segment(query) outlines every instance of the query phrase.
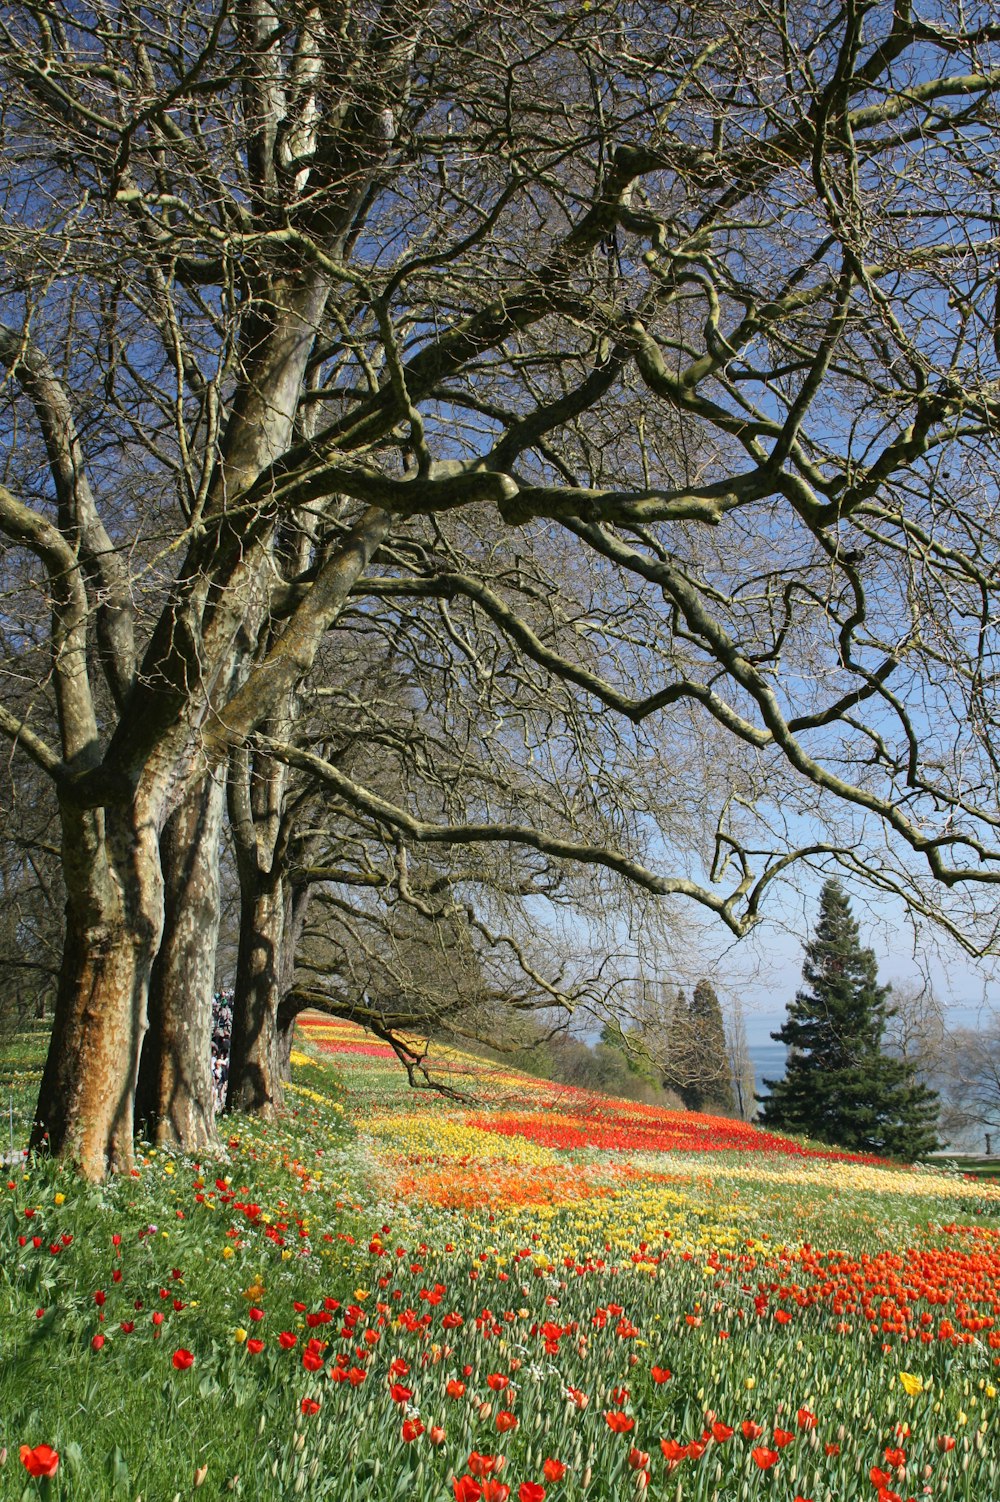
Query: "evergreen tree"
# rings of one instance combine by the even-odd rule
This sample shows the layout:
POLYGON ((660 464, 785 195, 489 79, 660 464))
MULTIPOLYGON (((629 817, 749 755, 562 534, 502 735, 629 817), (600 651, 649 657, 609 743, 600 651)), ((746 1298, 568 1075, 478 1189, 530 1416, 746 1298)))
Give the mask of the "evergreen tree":
POLYGON ((732 1113, 735 1109, 725 1030, 720 1003, 711 982, 700 980, 689 1003, 680 987, 668 1007, 664 1024, 665 1041, 663 1079, 664 1086, 678 1094, 687 1110, 732 1113))
POLYGON ((733 1113, 735 1108, 723 1016, 717 993, 709 980, 701 978, 695 987, 688 1013, 688 1029, 692 1047, 693 1077, 685 1102, 691 1110, 733 1113))
POLYGON ((697 1077, 697 1069, 689 1006, 682 988, 678 988, 672 999, 668 998, 664 1008, 663 1031, 663 1086, 678 1095, 687 1109, 694 1109, 689 1103, 692 1089, 697 1077))
POLYGON ((761 1099, 761 1124, 768 1128, 797 1132, 848 1149, 887 1155, 911 1161, 936 1149, 937 1095, 917 1080, 913 1065, 883 1052, 885 1025, 892 1012, 889 1003, 890 988, 878 984, 875 954, 862 946, 847 896, 836 879, 824 884, 820 897, 820 915, 814 935, 807 944, 802 976, 807 986, 795 995, 782 1028, 771 1036, 790 1050, 784 1080, 764 1082, 772 1093, 761 1099))

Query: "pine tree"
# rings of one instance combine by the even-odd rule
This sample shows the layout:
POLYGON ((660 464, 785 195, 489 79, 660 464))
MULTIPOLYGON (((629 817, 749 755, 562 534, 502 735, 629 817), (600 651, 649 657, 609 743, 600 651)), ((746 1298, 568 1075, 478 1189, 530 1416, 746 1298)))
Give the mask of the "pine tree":
POLYGON ((768 1128, 801 1133, 843 1148, 914 1160, 936 1149, 937 1095, 917 1080, 913 1066, 882 1051, 886 1021, 892 1014, 889 999, 891 988, 878 984, 875 954, 862 946, 846 893, 835 879, 825 883, 820 895, 820 914, 815 933, 805 947, 803 978, 806 984, 789 1006, 784 1025, 771 1036, 789 1049, 785 1079, 764 1082, 772 1093, 761 1099, 761 1124, 768 1128))

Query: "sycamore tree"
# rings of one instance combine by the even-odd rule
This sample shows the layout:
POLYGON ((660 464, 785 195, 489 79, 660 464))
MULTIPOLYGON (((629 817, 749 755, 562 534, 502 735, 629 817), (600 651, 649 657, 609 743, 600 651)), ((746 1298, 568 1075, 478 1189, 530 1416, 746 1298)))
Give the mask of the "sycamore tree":
MULTIPOLYGON (((8 0, 0 12, 0 318, 4 671, 0 730, 49 782, 60 823, 66 918, 52 1041, 39 1096, 35 1134, 94 1177, 130 1161, 136 1083, 152 992, 166 1047, 157 1089, 173 1098, 199 1028, 184 1010, 210 991, 218 913, 213 884, 227 765, 251 788, 245 847, 269 879, 286 773, 306 774, 388 845, 517 849, 599 874, 604 901, 624 881, 667 903, 688 899, 741 935, 758 921, 769 886, 805 860, 839 862, 946 924, 978 953, 995 946, 998 864, 995 660, 997 346, 997 108, 1000 32, 988 5, 659 3, 449 5, 438 0, 149 0, 8 0), (525 798, 522 779, 423 805, 304 736, 299 696, 318 681, 326 642, 349 602, 373 621, 447 620, 479 682, 505 681, 495 743, 529 775, 545 756, 565 796, 525 798), (632 790, 612 774, 618 745, 645 774, 632 790), (548 598, 523 588, 539 557, 554 586, 548 598), (553 700, 554 750, 539 732, 553 700)), ((266 954, 278 896, 243 904, 247 954, 266 954)))

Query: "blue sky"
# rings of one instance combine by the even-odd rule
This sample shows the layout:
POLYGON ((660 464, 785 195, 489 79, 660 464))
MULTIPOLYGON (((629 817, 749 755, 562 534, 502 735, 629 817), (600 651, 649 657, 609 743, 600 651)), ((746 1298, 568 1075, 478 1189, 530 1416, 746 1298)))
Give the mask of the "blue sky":
MULTIPOLYGON (((903 912, 884 902, 873 904, 852 892, 852 910, 860 925, 862 941, 876 952, 882 982, 920 982, 926 977, 955 1024, 973 1024, 984 1007, 1000 1007, 1000 983, 995 962, 974 963, 953 943, 926 931, 916 951, 911 930, 903 912)), ((743 1003, 748 1039, 752 1046, 770 1041, 769 1034, 782 1023, 786 1006, 801 983, 803 944, 816 917, 816 903, 804 898, 781 922, 764 923, 748 940, 720 944, 717 951, 719 985, 740 993, 743 1003)))

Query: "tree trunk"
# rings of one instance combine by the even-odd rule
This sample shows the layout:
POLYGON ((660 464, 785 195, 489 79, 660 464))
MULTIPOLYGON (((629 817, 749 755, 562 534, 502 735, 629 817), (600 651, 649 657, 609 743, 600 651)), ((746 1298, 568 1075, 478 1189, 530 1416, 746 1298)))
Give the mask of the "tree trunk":
POLYGON ((300 1009, 298 1005, 290 1006, 287 999, 294 975, 295 959, 308 911, 312 887, 307 883, 294 886, 287 916, 283 938, 282 989, 277 1012, 277 1047, 280 1079, 286 1084, 291 1078, 291 1054, 297 1017, 300 1009))
POLYGON ((63 863, 67 895, 65 942, 50 1047, 40 1087, 31 1145, 72 1161, 88 1179, 99 1181, 109 1169, 131 1168, 134 1097, 139 1057, 146 1021, 149 977, 162 926, 162 887, 155 820, 140 799, 93 812, 63 802, 63 863))
POLYGON ((192 787, 167 822, 159 844, 164 882, 164 929, 150 984, 149 1025, 142 1051, 136 1100, 136 1120, 154 1141, 195 1151, 217 1143, 211 1055, 212 1007, 220 913, 219 853, 224 799, 224 782, 220 775, 209 774, 192 787))
POLYGON ((255 881, 247 881, 241 872, 241 900, 240 933, 233 1012, 232 1042, 226 1110, 270 1115, 283 1104, 282 1074, 279 1054, 277 1016, 279 1003, 287 986, 286 972, 285 931, 290 914, 290 895, 281 874, 263 873, 258 867, 255 881))
POLYGON ((291 1056, 294 1040, 295 1027, 299 1010, 297 1005, 290 1005, 286 997, 279 1004, 276 1023, 276 1049, 280 1079, 283 1085, 288 1083, 291 1077, 291 1056))

